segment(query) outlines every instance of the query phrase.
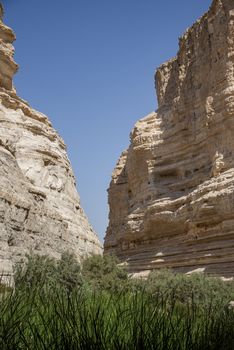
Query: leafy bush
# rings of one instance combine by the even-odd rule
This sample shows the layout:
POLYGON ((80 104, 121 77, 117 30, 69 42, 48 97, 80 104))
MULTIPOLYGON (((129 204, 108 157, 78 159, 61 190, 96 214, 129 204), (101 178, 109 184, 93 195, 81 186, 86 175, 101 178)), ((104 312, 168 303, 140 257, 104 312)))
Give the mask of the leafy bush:
POLYGON ((119 261, 115 256, 107 255, 102 256, 98 255, 94 255, 84 260, 83 264, 82 273, 86 281, 92 288, 96 289, 118 291, 123 289, 127 287, 128 283, 128 274, 123 268, 118 266, 119 261))
POLYGON ((232 300, 234 300, 234 281, 224 282, 219 278, 213 277, 208 277, 202 274, 195 273, 188 276, 180 273, 176 274, 169 270, 158 270, 150 273, 146 285, 147 291, 152 294, 158 293, 165 296, 166 295, 171 297, 178 302, 184 303, 193 301, 194 303, 202 305, 211 303, 226 305, 232 300))
POLYGON ((61 286, 63 286, 66 290, 71 292, 74 289, 82 285, 83 284, 83 280, 81 272, 81 268, 75 256, 67 252, 66 252, 62 254, 61 258, 58 262, 57 260, 56 268, 57 278, 60 285, 61 286))
POLYGON ((20 288, 25 287, 29 289, 34 287, 47 288, 62 288, 67 291, 71 292, 75 288, 79 286, 83 283, 82 281, 81 270, 80 265, 74 255, 66 252, 61 255, 61 259, 57 260, 47 256, 31 255, 27 255, 27 262, 22 262, 16 266, 15 273, 15 282, 16 288, 20 288))

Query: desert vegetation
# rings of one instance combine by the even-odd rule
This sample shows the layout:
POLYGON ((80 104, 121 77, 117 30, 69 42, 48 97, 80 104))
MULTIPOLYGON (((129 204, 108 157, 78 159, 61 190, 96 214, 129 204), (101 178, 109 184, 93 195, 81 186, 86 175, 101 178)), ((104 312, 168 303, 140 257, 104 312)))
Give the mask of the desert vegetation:
POLYGON ((138 280, 130 278, 124 269, 118 266, 117 258, 106 255, 105 257, 95 256, 88 258, 80 265, 72 255, 65 253, 59 262, 46 256, 40 257, 35 255, 29 256, 26 264, 19 264, 15 270, 15 288, 0 286, 0 349, 48 349, 52 350, 67 349, 123 349, 194 350, 203 349, 230 350, 234 349, 234 311, 230 306, 230 301, 234 299, 234 283, 196 274, 191 276, 175 274, 168 270, 151 272, 147 280, 138 280))

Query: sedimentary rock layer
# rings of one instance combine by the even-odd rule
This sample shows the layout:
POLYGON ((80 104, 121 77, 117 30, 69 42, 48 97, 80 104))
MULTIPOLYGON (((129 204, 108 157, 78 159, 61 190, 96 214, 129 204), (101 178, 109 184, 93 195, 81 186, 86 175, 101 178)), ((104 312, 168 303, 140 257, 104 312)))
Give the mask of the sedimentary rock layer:
POLYGON ((113 173, 109 191, 109 204, 110 208, 109 223, 105 240, 104 251, 108 253, 113 252, 126 263, 130 272, 142 272, 162 268, 172 268, 177 271, 188 272, 196 270, 227 276, 234 276, 234 0, 215 0, 207 13, 190 28, 186 32, 179 41, 179 49, 177 57, 162 65, 156 72, 155 79, 159 106, 157 111, 137 122, 131 134, 131 143, 128 150, 123 153, 113 173))
POLYGON ((13 74, 17 71, 17 66, 13 59, 14 50, 12 44, 15 39, 14 32, 0 21, 0 270, 6 274, 11 274, 12 264, 22 258, 26 253, 35 252, 39 254, 47 254, 58 258, 62 252, 67 250, 73 253, 79 258, 91 253, 101 253, 101 246, 96 234, 90 225, 80 205, 80 200, 76 188, 75 180, 70 163, 68 159, 64 142, 54 129, 46 116, 34 110, 24 101, 17 96, 12 83, 13 74))

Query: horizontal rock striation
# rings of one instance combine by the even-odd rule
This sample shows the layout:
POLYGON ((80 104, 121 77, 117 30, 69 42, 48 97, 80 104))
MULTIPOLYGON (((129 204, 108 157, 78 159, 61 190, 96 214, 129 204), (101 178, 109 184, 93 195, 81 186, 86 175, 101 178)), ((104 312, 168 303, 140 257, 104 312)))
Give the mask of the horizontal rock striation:
POLYGON ((17 71, 17 66, 13 59, 14 50, 12 44, 15 39, 14 32, 0 21, 0 269, 6 276, 12 274, 12 265, 23 257, 27 253, 34 252, 40 254, 47 254, 56 258, 60 257, 61 253, 67 250, 74 253, 78 259, 92 253, 101 253, 101 246, 96 234, 90 225, 80 205, 80 200, 76 188, 75 179, 68 159, 64 142, 54 129, 46 116, 34 110, 24 101, 17 96, 12 83, 13 74, 17 71))
POLYGON ((109 191, 109 204, 110 208, 109 223, 105 239, 104 249, 105 253, 114 253, 127 264, 130 272, 147 272, 153 269, 168 268, 187 273, 195 270, 228 277, 234 275, 234 4, 233 0, 215 0, 207 13, 190 28, 186 32, 179 41, 179 49, 177 57, 162 65, 156 72, 155 79, 159 106, 157 110, 136 123, 135 127, 131 134, 131 143, 128 150, 123 153, 113 173, 109 191))

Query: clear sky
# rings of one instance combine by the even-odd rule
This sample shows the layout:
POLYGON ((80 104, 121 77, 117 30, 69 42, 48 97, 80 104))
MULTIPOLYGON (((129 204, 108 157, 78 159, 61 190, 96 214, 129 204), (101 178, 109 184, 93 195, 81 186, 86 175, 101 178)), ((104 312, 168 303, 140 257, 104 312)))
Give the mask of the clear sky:
POLYGON ((5 23, 14 29, 17 35, 15 59, 21 67, 15 78, 15 85, 20 96, 28 101, 36 109, 48 115, 54 126, 66 142, 70 159, 76 176, 82 205, 91 223, 101 239, 103 239, 108 220, 107 190, 113 169, 119 156, 129 143, 129 133, 137 120, 156 109, 157 103, 154 88, 154 73, 157 66, 176 55, 178 47, 178 37, 209 8, 212 0, 39 0, 5 0, 5 23))

